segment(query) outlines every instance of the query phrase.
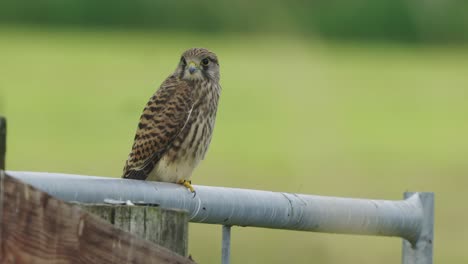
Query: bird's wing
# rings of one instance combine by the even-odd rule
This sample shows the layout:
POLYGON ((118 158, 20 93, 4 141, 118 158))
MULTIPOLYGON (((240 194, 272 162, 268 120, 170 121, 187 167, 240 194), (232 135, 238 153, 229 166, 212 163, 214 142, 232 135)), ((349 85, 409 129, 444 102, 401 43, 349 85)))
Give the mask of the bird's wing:
POLYGON ((158 162, 185 126, 188 121, 193 105, 190 87, 186 82, 182 81, 172 75, 164 82, 155 94, 149 101, 144 109, 139 122, 133 146, 124 168, 123 178, 145 180, 158 162))

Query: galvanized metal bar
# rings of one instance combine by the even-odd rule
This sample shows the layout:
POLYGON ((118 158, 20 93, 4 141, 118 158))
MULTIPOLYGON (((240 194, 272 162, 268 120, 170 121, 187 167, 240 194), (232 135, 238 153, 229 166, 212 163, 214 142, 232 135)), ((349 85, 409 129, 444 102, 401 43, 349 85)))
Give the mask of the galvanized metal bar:
POLYGON ((190 222, 297 230, 335 233, 389 236, 396 236, 404 238, 413 243, 417 241, 420 236, 424 220, 423 206, 419 194, 415 194, 405 200, 395 201, 345 198, 298 194, 218 187, 200 186, 194 186, 197 192, 195 197, 183 186, 175 184, 112 178, 46 173, 7 171, 7 174, 24 181, 60 199, 67 201, 76 201, 84 203, 97 203, 102 202, 106 199, 127 200, 134 202, 156 203, 165 208, 177 208, 189 211, 190 222))
POLYGON ((5 170, 6 148, 6 139, 7 127, 6 120, 4 117, 0 116, 0 170, 5 170))
MULTIPOLYGON (((423 212, 423 221, 421 231, 419 236, 415 242, 411 242, 404 240, 403 241, 402 264, 433 264, 433 253, 434 219, 434 193, 426 193, 418 193, 422 204, 423 212)), ((415 193, 409 192, 405 192, 404 195, 405 198, 411 197, 415 193)))
POLYGON ((224 264, 230 264, 230 256, 231 232, 231 226, 229 225, 223 225, 222 228, 222 259, 221 263, 224 264))

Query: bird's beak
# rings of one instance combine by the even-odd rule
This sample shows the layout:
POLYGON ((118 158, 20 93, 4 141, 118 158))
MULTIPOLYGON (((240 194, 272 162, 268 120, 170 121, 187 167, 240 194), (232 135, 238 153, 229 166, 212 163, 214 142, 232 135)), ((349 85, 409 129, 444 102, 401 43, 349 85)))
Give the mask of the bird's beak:
POLYGON ((193 74, 197 69, 198 71, 198 66, 195 62, 191 61, 188 65, 188 69, 190 74, 193 74))

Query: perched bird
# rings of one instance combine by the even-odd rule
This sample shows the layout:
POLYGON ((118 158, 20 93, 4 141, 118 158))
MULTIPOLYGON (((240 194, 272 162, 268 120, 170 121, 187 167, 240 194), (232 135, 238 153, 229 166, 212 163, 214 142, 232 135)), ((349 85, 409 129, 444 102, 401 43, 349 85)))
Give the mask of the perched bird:
POLYGON ((165 80, 146 105, 140 118, 133 145, 123 170, 123 178, 180 183, 194 193, 190 179, 193 171, 205 155, 211 140, 213 131, 221 88, 219 81, 220 77, 218 57, 212 52, 203 48, 193 48, 184 52, 174 73, 165 80))

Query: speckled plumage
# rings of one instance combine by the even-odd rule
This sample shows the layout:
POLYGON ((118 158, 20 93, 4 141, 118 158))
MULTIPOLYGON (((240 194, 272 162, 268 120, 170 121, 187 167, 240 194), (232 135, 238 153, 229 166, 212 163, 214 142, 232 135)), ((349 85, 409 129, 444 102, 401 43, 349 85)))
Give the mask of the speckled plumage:
POLYGON ((204 157, 210 143, 215 122, 216 112, 221 88, 219 84, 219 63, 215 54, 203 48, 194 48, 186 51, 182 54, 181 60, 175 72, 164 81, 161 86, 151 98, 144 109, 139 122, 132 148, 125 165, 122 178, 171 182, 177 182, 181 180, 189 180, 194 169, 204 157))

